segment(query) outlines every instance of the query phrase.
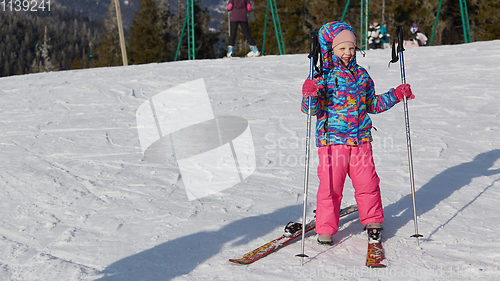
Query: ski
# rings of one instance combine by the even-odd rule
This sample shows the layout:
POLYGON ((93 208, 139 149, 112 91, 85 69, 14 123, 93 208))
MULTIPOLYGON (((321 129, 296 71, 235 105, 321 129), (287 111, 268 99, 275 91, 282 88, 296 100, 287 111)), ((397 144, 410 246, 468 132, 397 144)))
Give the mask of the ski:
POLYGON ((258 56, 252 57, 244 56, 238 57, 234 56, 232 57, 228 57, 226 56, 222 57, 222 59, 227 60, 236 60, 250 58, 259 58, 264 56, 260 55, 258 56))
MULTIPOLYGON (((230 262, 240 264, 250 264, 264 257, 282 247, 288 244, 294 240, 302 235, 302 225, 298 223, 287 224, 287 229, 293 229, 292 232, 287 232, 288 235, 284 235, 265 244, 247 253, 240 258, 234 259, 229 259, 230 262)), ((357 212, 357 205, 352 205, 342 209, 341 208, 340 217, 343 217, 353 213, 357 212)), ((306 224, 305 233, 307 233, 315 229, 315 218, 306 224)))
POLYGON ((366 266, 367 266, 371 268, 385 268, 387 265, 382 245, 382 243, 372 243, 368 242, 368 247, 366 261, 366 266))

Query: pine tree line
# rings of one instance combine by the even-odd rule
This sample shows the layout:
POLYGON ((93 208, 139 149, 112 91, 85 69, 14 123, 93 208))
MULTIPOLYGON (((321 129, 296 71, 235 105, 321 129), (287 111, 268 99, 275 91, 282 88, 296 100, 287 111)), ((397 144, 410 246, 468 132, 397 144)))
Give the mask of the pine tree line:
POLYGON ((53 6, 51 11, 25 12, 0 11, 0 76, 5 76, 47 71, 75 69, 77 60, 84 60, 89 54, 89 43, 92 39, 92 30, 97 30, 99 26, 80 17, 75 17, 73 13, 61 6, 53 6))
MULTIPOLYGON (((276 0, 278 10, 287 53, 308 53, 307 33, 311 30, 318 29, 327 22, 341 20, 347 0, 312 0, 308 1, 290 0, 276 0)), ((395 25, 403 25, 406 39, 411 39, 410 27, 413 24, 418 24, 421 30, 431 39, 440 0, 369 0, 369 22, 377 21, 380 23, 385 20, 388 24, 390 33, 394 35, 395 25)), ((500 0, 468 0, 467 3, 471 29, 472 41, 478 41, 500 39, 500 0)), ((464 43, 463 27, 459 4, 459 0, 443 0, 435 32, 433 45, 454 44, 464 43)), ((254 0, 253 20, 250 24, 252 34, 257 43, 263 42, 263 38, 267 0, 254 0)), ((361 5, 360 1, 350 1, 344 20, 353 25, 356 31, 360 32, 360 13, 361 5)), ((265 54, 279 54, 273 22, 269 12, 265 46, 265 54)))
MULTIPOLYGON (((186 10, 185 5, 179 5, 177 14, 173 13, 166 1, 154 0, 140 0, 141 9, 136 13, 126 41, 127 55, 129 59, 128 64, 137 64, 174 61, 185 18, 186 10)), ((196 59, 218 58, 222 52, 216 46, 219 41, 219 33, 209 30, 207 25, 210 20, 208 9, 201 9, 201 0, 194 0, 194 8, 196 59)), ((115 1, 111 1, 108 10, 108 16, 104 23, 105 32, 97 52, 98 56, 96 66, 103 66, 122 65, 121 55, 116 20, 115 1)), ((186 29, 184 31, 177 59, 182 60, 187 59, 188 54, 186 29)))
MULTIPOLYGON (((107 0, 108 5, 107 16, 103 22, 93 21, 73 13, 62 6, 55 4, 49 12, 26 13, 18 12, 0 12, 0 76, 4 76, 47 71, 122 65, 114 0, 107 0)), ((133 23, 127 34, 126 46, 129 64, 136 64, 171 61, 177 56, 179 61, 187 59, 187 36, 185 30, 178 54, 177 49, 186 13, 185 0, 179 0, 174 13, 166 0, 140 0, 140 9, 135 15, 133 23)), ((311 30, 317 29, 325 23, 341 19, 347 0, 276 0, 283 35, 287 54, 302 53, 308 52, 307 34, 311 30)), ((439 2, 435 0, 370 0, 369 22, 386 20, 389 25, 389 31, 393 33, 396 25, 404 25, 407 39, 410 38, 409 26, 416 23, 425 34, 430 38, 432 34, 439 2)), ((209 30, 207 26, 210 19, 209 10, 201 8, 202 0, 194 0, 196 59, 218 58, 224 55, 227 44, 227 13, 224 22, 220 22, 220 31, 209 30)), ((467 0, 473 41, 500 39, 500 0, 467 0)), ((444 0, 435 33, 433 45, 464 43, 459 3, 455 0, 444 0)), ((251 32, 260 48, 263 42, 267 0, 253 0, 253 9, 249 16, 251 32)), ((265 54, 279 54, 277 41, 271 14, 269 14, 266 33, 265 54)), ((351 23, 358 32, 360 29, 360 1, 351 1, 344 20, 351 23)), ((243 55, 248 49, 240 30, 237 38, 236 55, 243 55)))

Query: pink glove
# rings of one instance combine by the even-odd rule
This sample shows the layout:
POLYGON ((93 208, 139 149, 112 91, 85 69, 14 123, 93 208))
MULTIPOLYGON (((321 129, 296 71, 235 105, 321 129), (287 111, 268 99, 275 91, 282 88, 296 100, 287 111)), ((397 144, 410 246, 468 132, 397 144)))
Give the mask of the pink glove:
POLYGON ((415 97, 412 93, 411 89, 409 84, 400 84, 395 90, 395 94, 399 101, 403 101, 405 96, 408 100, 414 99, 415 97))
POLYGON ((314 97, 318 96, 317 95, 318 89, 318 83, 317 79, 312 80, 310 79, 306 79, 303 85, 302 90, 303 97, 308 98, 309 96, 314 97))
POLYGON ((247 5, 247 9, 249 12, 252 8, 251 4, 249 2, 247 5))
POLYGON ((233 7, 233 4, 232 3, 228 3, 227 7, 228 11, 231 11, 233 7))

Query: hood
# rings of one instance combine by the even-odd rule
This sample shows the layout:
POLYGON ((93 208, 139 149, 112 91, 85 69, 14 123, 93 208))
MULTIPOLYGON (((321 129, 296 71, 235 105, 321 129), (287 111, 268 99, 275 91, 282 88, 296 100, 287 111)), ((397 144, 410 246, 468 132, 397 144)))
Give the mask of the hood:
MULTIPOLYGON (((324 62, 322 68, 327 69, 331 68, 333 63, 337 61, 336 57, 333 58, 332 44, 334 37, 344 30, 350 30, 356 37, 356 33, 353 27, 349 23, 338 21, 334 21, 336 22, 331 22, 323 25, 320 29, 318 33, 318 37, 324 62)), ((356 55, 350 63, 355 63, 356 55)))

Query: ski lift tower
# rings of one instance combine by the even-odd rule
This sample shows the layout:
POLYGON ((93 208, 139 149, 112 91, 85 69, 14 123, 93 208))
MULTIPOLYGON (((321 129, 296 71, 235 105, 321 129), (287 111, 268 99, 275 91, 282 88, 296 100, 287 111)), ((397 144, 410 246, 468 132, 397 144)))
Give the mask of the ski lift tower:
MULTIPOLYGON (((262 46, 262 52, 264 55, 266 34, 268 18, 269 10, 271 10, 272 17, 275 29, 280 54, 286 54, 284 42, 280 24, 278 12, 276 4, 276 0, 267 0, 267 6, 265 22, 263 43, 262 46)), ((368 38, 369 16, 369 0, 361 0, 360 30, 360 42, 359 47, 363 50, 369 50, 368 38)), ((348 7, 351 1, 349 0, 346 3, 341 20, 344 21, 345 16, 347 12, 348 7)))
POLYGON ((267 5, 265 21, 263 40, 262 47, 262 54, 264 54, 265 48, 265 43, 267 27, 269 10, 271 10, 271 11, 273 22, 275 29, 278 46, 280 54, 280 55, 285 54, 286 54, 283 36, 282 33, 279 17, 276 2, 276 0, 268 0, 267 5))
MULTIPOLYGON (((359 48, 362 50, 368 50, 369 48, 368 32, 369 22, 368 23, 369 17, 369 0, 361 0, 360 19, 360 29, 359 40, 360 38, 359 48)), ((348 7, 350 3, 350 0, 348 0, 346 3, 341 20, 342 21, 344 21, 345 16, 347 12, 348 7)))
POLYGON ((194 23, 194 1, 192 0, 187 0, 186 11, 186 15, 182 30, 180 36, 178 45, 175 58, 174 61, 177 61, 180 48, 185 28, 186 28, 187 25, 188 48, 188 60, 195 60, 195 46, 194 23))
MULTIPOLYGON (((472 42, 471 35, 470 27, 470 23, 468 15, 468 10, 466 0, 459 0, 461 15, 463 27, 464 39, 464 43, 468 43, 472 42)), ((437 13, 435 22, 432 33, 431 40, 429 46, 432 46, 433 44, 434 37, 437 24, 439 17, 439 15, 443 1, 441 0, 440 1, 437 13)))
POLYGON ((369 15, 369 0, 361 0, 361 4, 360 27, 361 30, 360 35, 360 49, 363 50, 368 50, 369 48, 368 32, 369 22, 368 23, 369 15))

